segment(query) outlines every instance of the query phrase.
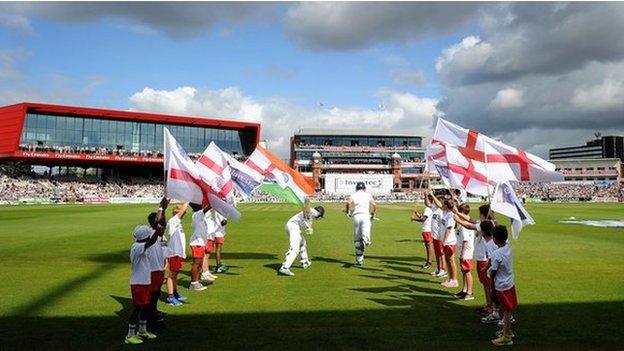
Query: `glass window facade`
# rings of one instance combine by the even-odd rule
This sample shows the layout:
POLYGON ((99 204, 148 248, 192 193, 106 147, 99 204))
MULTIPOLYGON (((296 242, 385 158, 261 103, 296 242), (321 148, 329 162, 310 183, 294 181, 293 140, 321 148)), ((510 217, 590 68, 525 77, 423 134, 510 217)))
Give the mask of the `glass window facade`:
POLYGON ((190 153, 202 153, 212 140, 223 150, 232 154, 244 154, 240 136, 237 130, 164 124, 145 122, 126 121, 86 118, 71 116, 63 116, 28 113, 20 144, 41 144, 53 146, 73 146, 89 148, 95 147, 106 148, 112 150, 124 150, 130 152, 140 152, 145 151, 162 152, 163 136, 163 127, 166 126, 182 146, 190 153))
MULTIPOLYGON (((389 162, 394 151, 390 152, 376 152, 364 153, 360 152, 320 151, 323 161, 342 159, 355 158, 364 160, 379 159, 383 159, 389 162)), ((420 161, 424 160, 424 153, 417 151, 399 151, 397 152, 401 157, 402 161, 420 161)), ((314 151, 295 151, 295 158, 299 160, 311 160, 314 151)))
POLYGON ((375 136, 319 136, 315 135, 311 136, 301 135, 295 135, 295 144, 307 146, 364 146, 375 147, 379 146, 388 147, 422 147, 422 138, 417 136, 413 137, 375 136))

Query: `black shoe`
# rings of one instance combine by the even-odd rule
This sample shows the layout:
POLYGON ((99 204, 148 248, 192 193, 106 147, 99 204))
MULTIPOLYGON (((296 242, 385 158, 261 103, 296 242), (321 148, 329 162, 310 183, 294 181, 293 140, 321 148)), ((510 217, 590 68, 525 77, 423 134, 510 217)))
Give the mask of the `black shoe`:
POLYGON ((431 266, 431 262, 427 262, 423 264, 422 267, 424 269, 429 269, 431 266))
POLYGON ((459 292, 453 295, 461 299, 463 299, 467 294, 466 292, 462 291, 459 292))

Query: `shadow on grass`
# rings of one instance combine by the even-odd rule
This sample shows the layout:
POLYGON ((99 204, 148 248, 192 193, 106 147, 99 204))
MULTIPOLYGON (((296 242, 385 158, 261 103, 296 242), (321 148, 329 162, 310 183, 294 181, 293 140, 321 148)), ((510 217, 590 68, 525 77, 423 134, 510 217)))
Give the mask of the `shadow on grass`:
MULTIPOLYGON (((359 266, 354 263, 336 259, 316 256, 313 260, 331 263, 335 263, 339 264, 344 268, 351 268, 368 271, 375 272, 383 272, 383 269, 369 267, 365 263, 364 266, 359 266)), ((365 257, 365 261, 366 261, 366 255, 365 257)))
POLYGON ((408 242, 422 242, 422 240, 412 239, 397 239, 399 240, 395 240, 395 242, 403 243, 408 242))
MULTIPOLYGON (((197 349, 199 336, 210 335, 210 349, 307 350, 336 349, 373 350, 377 349, 400 350, 432 349, 439 350, 491 350, 490 341, 497 327, 481 324, 472 306, 450 301, 446 297, 430 296, 415 296, 404 289, 388 292, 397 296, 369 298, 387 307, 368 310, 338 310, 291 312, 269 312, 214 314, 170 314, 166 322, 168 327, 146 346, 152 350, 197 349), (219 333, 213 331, 217 322, 219 333)), ((514 350, 571 350, 618 349, 624 342, 619 323, 624 307, 624 301, 611 302, 520 305, 516 313, 518 323, 515 328, 514 350)), ((0 316, 2 328, 2 346, 12 349, 103 349, 118 350, 124 348, 123 341, 127 325, 126 316, 118 317, 113 310, 108 316, 77 317, 50 317, 0 316)), ((124 306, 119 313, 126 312, 128 301, 114 297, 124 306)))
MULTIPOLYGON (((178 279, 185 277, 190 278, 191 274, 190 270, 192 265, 188 264, 190 265, 185 265, 185 269, 184 267, 183 270, 178 273, 178 279)), ((221 273, 215 273, 214 271, 214 267, 215 267, 212 261, 211 260, 210 272, 216 275, 223 275, 236 276, 241 274, 234 272, 230 270, 227 271, 229 272, 221 273)), ((239 268, 244 268, 239 266, 233 265, 228 265, 228 266, 231 270, 233 267, 235 271, 239 268)))
MULTIPOLYGON (((83 257, 82 260, 90 262, 120 264, 129 264, 129 249, 127 250, 122 250, 114 252, 105 253, 92 255, 83 257)), ((251 252, 222 252, 222 259, 224 260, 273 260, 279 258, 275 254, 251 252)), ((190 264, 192 259, 188 257, 187 258, 185 263, 190 264)), ((229 266, 233 268, 237 266, 229 266)))
POLYGON ((411 263, 404 262, 391 260, 381 260, 378 262, 382 263, 400 265, 407 266, 411 266, 418 267, 419 265, 411 263))
POLYGON ((350 290, 363 292, 379 294, 379 293, 396 292, 402 292, 406 293, 411 291, 410 289, 402 285, 398 285, 394 286, 382 287, 360 288, 351 288, 350 290))
POLYGON ((115 312, 120 318, 128 318, 129 315, 133 307, 132 300, 131 298, 127 297, 110 295, 110 297, 114 299, 116 301, 121 305, 121 309, 115 312))
POLYGON ((222 254, 222 260, 235 259, 243 259, 262 260, 273 260, 278 259, 278 255, 269 253, 249 252, 228 252, 224 251, 222 254))
POLYGON ((443 290, 424 287, 408 284, 400 284, 395 286, 364 288, 353 288, 350 290, 368 293, 383 294, 390 292, 400 292, 405 294, 399 297, 395 296, 391 296, 384 298, 367 298, 370 300, 386 306, 407 306, 413 304, 405 301, 414 301, 424 297, 421 295, 426 294, 427 298, 432 297, 447 301, 460 301, 455 297, 454 297, 450 291, 443 290))
POLYGON ((112 264, 130 264, 129 249, 127 250, 121 250, 114 252, 110 252, 99 254, 90 255, 80 258, 84 261, 101 263, 112 264))
POLYGON ((277 270, 281 267, 281 263, 272 263, 270 264, 266 264, 262 267, 264 267, 273 271, 277 274, 277 270))
POLYGON ((340 264, 343 268, 350 268, 354 266, 354 262, 347 262, 345 261, 332 258, 323 257, 319 256, 316 256, 311 259, 314 261, 319 261, 323 262, 340 264))
MULTIPOLYGON (((412 274, 429 275, 429 274, 419 269, 417 270, 411 268, 399 266, 393 266, 388 264, 383 266, 391 270, 407 273, 412 274)), ((388 263, 389 263, 389 261, 383 261, 381 262, 388 263)), ((392 264, 396 264, 398 263, 394 263, 392 264)))
POLYGON ((418 278, 410 276, 395 274, 390 273, 392 274, 374 275, 361 275, 361 276, 374 279, 383 280, 393 281, 398 280, 404 280, 414 282, 426 283, 438 285, 438 282, 426 279, 418 278))
POLYGON ((407 256, 375 256, 367 255, 366 258, 371 259, 373 259, 381 261, 381 262, 390 260, 391 261, 396 261, 406 263, 419 261, 423 261, 424 263, 424 258, 415 255, 407 256))

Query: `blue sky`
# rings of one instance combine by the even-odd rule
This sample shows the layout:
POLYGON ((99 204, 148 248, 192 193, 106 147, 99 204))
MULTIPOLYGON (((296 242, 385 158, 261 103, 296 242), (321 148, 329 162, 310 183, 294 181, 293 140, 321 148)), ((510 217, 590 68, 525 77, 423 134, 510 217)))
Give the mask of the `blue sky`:
POLYGON ((231 86, 239 87, 247 94, 258 97, 282 96, 311 107, 321 103, 327 106, 359 106, 378 107, 374 92, 381 87, 398 87, 423 97, 440 98, 440 93, 434 67, 436 59, 443 49, 461 40, 462 34, 434 38, 411 44, 384 43, 362 50, 352 50, 344 52, 316 52, 303 49, 287 38, 280 23, 254 25, 236 28, 226 33, 224 28, 215 28, 197 37, 188 39, 175 39, 150 29, 140 32, 131 28, 131 24, 107 19, 84 23, 60 23, 34 17, 32 24, 36 34, 13 33, 8 27, 0 30, 2 40, 8 47, 19 46, 28 50, 28 58, 18 66, 34 84, 48 84, 51 76, 59 75, 68 79, 78 89, 91 79, 98 81, 93 91, 85 100, 86 104, 105 105, 117 108, 129 108, 128 96, 146 87, 158 89, 172 89, 182 86, 191 86, 204 89, 218 89, 231 86), (415 71, 423 70, 427 83, 408 87, 395 83, 390 75, 395 70, 415 71))

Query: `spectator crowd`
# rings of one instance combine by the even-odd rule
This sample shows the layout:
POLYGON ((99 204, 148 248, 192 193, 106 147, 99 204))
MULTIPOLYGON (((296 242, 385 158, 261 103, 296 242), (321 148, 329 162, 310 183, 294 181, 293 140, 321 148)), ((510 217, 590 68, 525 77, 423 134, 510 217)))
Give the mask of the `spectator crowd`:
POLYGON ((624 197, 624 187, 617 182, 610 184, 574 183, 530 183, 522 182, 514 184, 514 189, 519 197, 536 198, 548 201, 550 200, 567 201, 587 201, 603 199, 616 199, 621 202, 624 197))
POLYGON ((23 198, 44 198, 61 202, 82 202, 91 199, 108 199, 114 197, 157 198, 162 196, 164 189, 163 183, 142 179, 122 179, 110 178, 105 182, 100 181, 96 178, 84 178, 63 176, 59 177, 24 176, 14 177, 9 177, 5 175, 0 175, 0 201, 16 202, 23 198))
MULTIPOLYGON (((151 157, 162 158, 163 156, 162 151, 148 150, 136 150, 138 151, 127 150, 122 147, 113 148, 80 146, 72 145, 74 146, 67 146, 51 145, 43 143, 35 143, 31 144, 23 144, 19 145, 19 151, 36 152, 52 152, 62 154, 83 154, 105 156, 120 156, 143 157, 151 157)), ((198 153, 188 153, 189 156, 193 158, 197 158, 202 154, 198 153)))
MULTIPOLYGON (((17 202, 24 198, 43 198, 61 202, 87 202, 97 199, 124 198, 160 198, 165 190, 161 179, 130 178, 125 179, 108 177, 105 181, 94 177, 60 176, 43 176, 34 174, 11 177, 0 173, 0 201, 17 202)), ((539 199, 543 201, 624 201, 624 187, 617 182, 603 185, 588 183, 517 183, 513 185, 519 198, 531 199, 539 199)), ((375 195, 376 200, 381 202, 404 201, 411 201, 422 198, 420 193, 396 192, 391 194, 375 195)), ((315 201, 325 202, 342 201, 346 200, 347 194, 327 194, 319 191, 314 197, 315 201)), ((257 190, 253 196, 245 201, 250 202, 282 202, 279 198, 257 190)))

